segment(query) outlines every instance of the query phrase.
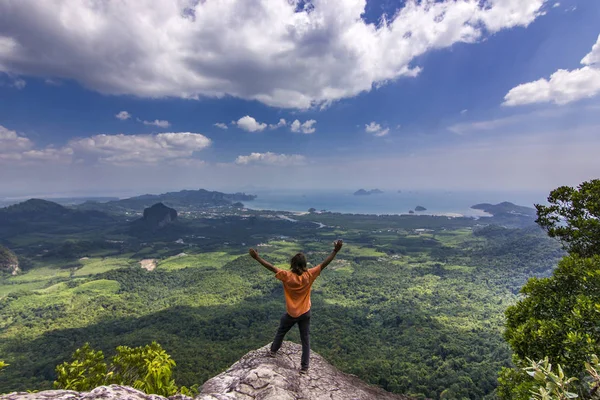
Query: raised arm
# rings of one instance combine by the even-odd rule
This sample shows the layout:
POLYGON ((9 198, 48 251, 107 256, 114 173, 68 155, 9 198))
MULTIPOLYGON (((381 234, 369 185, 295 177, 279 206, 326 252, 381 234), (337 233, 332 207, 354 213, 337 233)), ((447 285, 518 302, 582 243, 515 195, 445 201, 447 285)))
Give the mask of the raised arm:
POLYGON ((256 250, 251 248, 249 251, 250 256, 260 263, 261 264, 266 268, 274 273, 278 273, 278 269, 270 263, 263 259, 259 256, 257 251, 256 250))
POLYGON ((330 255, 320 264, 321 266, 321 270, 322 270, 327 267, 327 266, 335 257, 343 245, 343 241, 341 240, 337 240, 334 244, 334 249, 330 255))

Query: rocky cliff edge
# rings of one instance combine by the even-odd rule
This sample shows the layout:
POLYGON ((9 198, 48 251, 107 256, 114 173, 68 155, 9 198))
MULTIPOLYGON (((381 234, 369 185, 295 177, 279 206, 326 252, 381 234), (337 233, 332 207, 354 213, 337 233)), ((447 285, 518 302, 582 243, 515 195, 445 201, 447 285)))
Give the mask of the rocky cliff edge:
MULTIPOLYGON (((299 374, 301 350, 301 345, 285 341, 275 358, 267 357, 268 345, 248 353, 224 372, 205 382, 195 400, 225 400, 238 399, 251 400, 363 400, 371 399, 394 400, 409 400, 409 397, 393 394, 367 384, 354 375, 346 374, 338 370, 315 352, 311 352, 311 362, 308 374, 304 375, 299 374)), ((166 400, 162 396, 145 394, 129 387, 113 385, 99 387, 89 392, 79 392, 63 390, 56 390, 33 393, 13 393, 0 396, 0 400, 144 400, 166 400)), ((192 400, 188 396, 177 395, 169 398, 169 400, 192 400)))

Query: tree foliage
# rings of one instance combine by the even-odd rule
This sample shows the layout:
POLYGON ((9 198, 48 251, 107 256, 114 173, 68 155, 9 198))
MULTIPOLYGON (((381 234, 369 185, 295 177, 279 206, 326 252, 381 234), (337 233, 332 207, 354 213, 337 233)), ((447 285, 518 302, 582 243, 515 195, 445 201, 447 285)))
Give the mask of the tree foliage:
POLYGON ((167 396, 175 394, 178 389, 172 376, 172 369, 175 365, 175 362, 158 343, 152 341, 152 344, 141 347, 132 348, 127 346, 121 346, 117 347, 117 354, 113 357, 111 369, 112 374, 109 380, 113 383, 129 385, 146 393, 167 396))
POLYGON ((178 388, 172 378, 172 369, 176 363, 157 342, 153 342, 149 345, 137 347, 119 346, 110 366, 105 363, 103 352, 93 350, 88 343, 74 352, 71 362, 66 362, 57 366, 56 370, 58 377, 54 384, 55 388, 82 391, 88 391, 98 386, 109 384, 115 384, 131 386, 148 394, 156 394, 164 396, 170 396, 178 392, 189 394, 193 392, 195 388, 189 389, 184 387, 178 388))
POLYGON ((531 278, 521 291, 526 297, 515 305, 508 308, 506 312, 507 319, 505 337, 516 355, 522 360, 529 358, 542 359, 547 355, 554 363, 559 363, 572 374, 581 369, 587 356, 598 351, 600 344, 600 264, 600 256, 585 259, 574 256, 566 256, 559 264, 551 278, 531 278))
POLYGON ((104 356, 102 351, 94 351, 87 342, 84 346, 78 349, 73 353, 71 362, 64 362, 56 367, 57 379, 54 383, 55 388, 79 391, 85 391, 107 383, 107 365, 104 361, 104 356))
POLYGON ((588 257, 600 253, 600 179, 594 179, 580 184, 577 188, 562 186, 552 191, 548 198, 549 206, 536 204, 538 218, 536 222, 548 232, 549 236, 559 238, 566 250, 573 254, 588 257))
POLYGON ((538 218, 536 222, 547 231, 549 236, 559 238, 570 254, 562 259, 550 278, 531 278, 520 292, 526 297, 507 309, 505 338, 513 350, 513 361, 517 369, 505 368, 500 372, 498 394, 502 399, 529 399, 532 393, 534 399, 564 399, 577 397, 576 390, 580 397, 591 398, 586 388, 584 365, 592 377, 597 376, 592 373, 586 361, 591 354, 598 354, 600 346, 600 179, 581 183, 577 189, 565 186, 553 190, 548 198, 549 206, 536 205, 538 218), (528 373, 537 381, 545 384, 532 391, 532 383, 524 372, 528 373), (558 364, 556 372, 552 371, 550 362, 558 364), (535 363, 531 359, 544 361, 535 363))

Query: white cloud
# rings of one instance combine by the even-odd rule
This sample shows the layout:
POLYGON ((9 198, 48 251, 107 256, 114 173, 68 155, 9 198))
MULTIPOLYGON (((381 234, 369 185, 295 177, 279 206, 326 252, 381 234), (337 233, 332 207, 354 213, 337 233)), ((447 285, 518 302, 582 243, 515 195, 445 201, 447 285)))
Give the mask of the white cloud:
POLYGON ((291 123, 290 128, 292 132, 301 132, 305 134, 311 134, 315 132, 317 128, 314 128, 314 123, 315 125, 317 121, 312 119, 310 120, 305 121, 304 123, 299 123, 301 122, 297 119, 291 123))
POLYGON ((366 0, 312 1, 311 6, 297 11, 298 1, 266 0, 251 2, 244 0, 217 1, 167 0, 78 1, 62 0, 41 3, 37 0, 0 1, 0 71, 22 75, 76 80, 86 87, 104 93, 155 98, 169 96, 187 98, 232 96, 261 102, 271 106, 302 109, 326 105, 340 99, 351 97, 401 77, 415 77, 421 69, 413 61, 430 50, 447 48, 458 42, 473 43, 484 39, 484 35, 518 26, 527 26, 543 13, 547 0, 442 0, 409 0, 392 15, 384 17, 376 24, 367 24, 362 17, 366 7, 366 0))
POLYGON ((16 131, 10 130, 0 125, 0 154, 10 154, 14 152, 20 152, 25 151, 31 149, 34 145, 32 141, 27 138, 23 136, 18 135, 16 131))
POLYGON ((512 89, 506 94, 503 105, 508 106, 515 106, 527 104, 553 102, 561 105, 583 99, 592 97, 600 93, 600 36, 590 52, 580 62, 585 66, 571 71, 560 69, 552 74, 549 80, 544 78, 531 82, 522 84, 512 89))
POLYGON ((225 129, 224 130, 228 129, 228 128, 227 124, 219 122, 220 123, 216 123, 212 125, 221 129, 225 129))
POLYGON ((373 121, 373 122, 370 123, 365 125, 365 131, 368 133, 372 133, 374 136, 379 137, 386 136, 389 132, 389 128, 387 128, 383 129, 381 125, 373 121))
POLYGON ((556 2, 556 3, 551 7, 556 8, 560 6, 560 2, 556 2))
POLYGON ((365 126, 365 131, 368 133, 372 133, 377 132, 381 130, 381 126, 378 124, 374 122, 372 122, 366 125, 365 126))
POLYGON ((182 133, 164 133, 153 135, 107 135, 103 134, 85 138, 72 140, 68 143, 68 147, 72 148, 78 157, 96 160, 102 163, 117 164, 117 165, 135 163, 153 163, 180 158, 189 158, 196 152, 210 146, 212 140, 201 134, 184 132, 182 133))
POLYGON ((26 81, 22 79, 18 78, 12 82, 11 86, 15 87, 16 89, 20 90, 24 89, 26 85, 26 81))
POLYGON ((239 165, 258 164, 266 165, 289 166, 303 165, 307 159, 301 155, 294 155, 278 154, 270 152, 264 153, 252 153, 246 156, 238 156, 234 162, 239 165))
POLYGON ((0 126, 0 162, 4 163, 9 162, 16 164, 30 164, 36 162, 49 162, 61 164, 74 162, 90 164, 98 163, 119 165, 146 164, 162 162, 167 162, 171 165, 201 165, 201 160, 194 159, 194 153, 210 146, 211 140, 202 134, 185 132, 173 133, 164 133, 152 135, 108 135, 102 134, 89 137, 72 139, 62 147, 49 146, 45 148, 35 148, 35 144, 27 138, 19 135, 15 132, 0 126))
POLYGON ((130 118, 131 118, 131 114, 129 112, 125 111, 120 111, 119 113, 115 115, 116 118, 122 120, 126 120, 130 118))
POLYGON ((600 34, 597 41, 593 46, 591 52, 586 55, 582 60, 581 63, 585 65, 592 66, 600 67, 600 34))
POLYGON ((20 154, 20 159, 26 163, 43 163, 47 162, 62 163, 64 164, 72 162, 73 151, 70 147, 58 148, 48 147, 43 149, 30 150, 20 154))
POLYGON ((44 80, 44 83, 51 86, 61 86, 62 84, 62 82, 61 81, 49 78, 48 78, 44 80))
POLYGON ((171 124, 166 120, 159 120, 157 119, 153 121, 145 121, 147 120, 142 121, 144 125, 151 125, 163 128, 168 128, 171 124))
POLYGON ((247 115, 238 120, 236 123, 238 127, 245 130, 250 132, 263 131, 267 126, 267 124, 257 122, 254 118, 247 115))
POLYGON ((281 118, 277 124, 269 124, 269 128, 271 129, 275 129, 286 126, 287 125, 287 121, 285 119, 281 118))

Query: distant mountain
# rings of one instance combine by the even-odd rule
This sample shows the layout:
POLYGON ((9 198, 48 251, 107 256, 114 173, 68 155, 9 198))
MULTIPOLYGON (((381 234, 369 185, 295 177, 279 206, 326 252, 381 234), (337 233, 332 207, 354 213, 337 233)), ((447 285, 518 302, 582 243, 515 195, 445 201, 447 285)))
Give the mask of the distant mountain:
POLYGON ((144 210, 143 217, 142 219, 147 226, 154 228, 161 228, 177 219, 177 210, 168 207, 161 203, 158 203, 144 210))
POLYGON ((177 220, 178 213, 175 209, 168 207, 161 203, 157 203, 152 206, 145 209, 143 213, 143 217, 130 223, 130 234, 137 237, 155 237, 158 235, 165 238, 177 238, 188 231, 187 227, 177 220))
POLYGON ((19 234, 30 232, 43 233, 59 231, 63 233, 68 233, 74 230, 81 230, 81 228, 92 228, 109 223, 114 222, 114 219, 106 214, 98 211, 82 211, 71 209, 50 201, 38 199, 31 199, 24 202, 0 209, 0 237, 8 237, 19 234))
POLYGON ((20 272, 19 263, 16 255, 6 247, 0 245, 0 271, 10 272, 12 275, 16 275, 20 272))
POLYGON ((427 209, 425 207, 421 206, 416 206, 415 209, 415 211, 419 212, 423 211, 426 211, 427 209))
POLYGON ((243 193, 226 194, 221 192, 200 189, 198 190, 184 190, 177 192, 170 192, 157 195, 151 194, 147 194, 130 198, 102 203, 94 202, 87 202, 77 207, 80 209, 88 209, 100 210, 119 213, 128 212, 140 212, 156 203, 162 203, 168 206, 181 210, 188 211, 199 210, 214 207, 234 206, 239 207, 239 202, 255 200, 256 196, 243 193))
POLYGON ((367 195, 376 194, 380 194, 384 192, 378 189, 373 189, 368 191, 364 189, 360 189, 355 192, 354 193, 355 196, 367 195))
POLYGON ((528 207, 516 205, 510 202, 503 202, 495 205, 487 203, 477 204, 470 207, 473 209, 478 209, 493 215, 494 217, 505 215, 512 215, 530 217, 536 217, 536 209, 528 207))

